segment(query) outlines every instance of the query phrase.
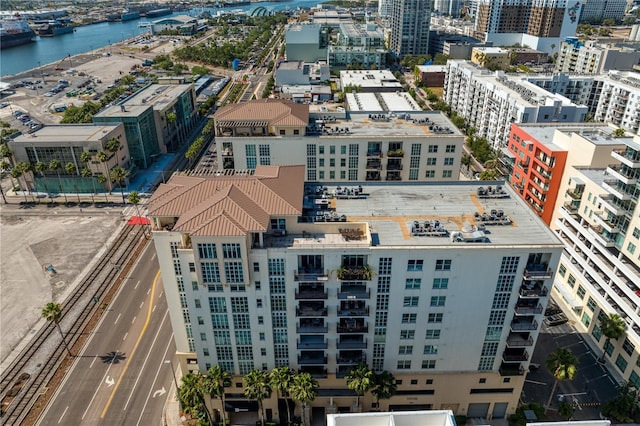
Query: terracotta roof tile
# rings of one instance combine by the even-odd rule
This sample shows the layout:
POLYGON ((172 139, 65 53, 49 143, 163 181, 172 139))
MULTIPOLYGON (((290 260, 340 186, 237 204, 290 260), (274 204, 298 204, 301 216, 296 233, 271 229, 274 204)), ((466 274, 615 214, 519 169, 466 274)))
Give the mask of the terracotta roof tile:
POLYGON ((242 103, 229 105, 219 109, 213 116, 217 123, 250 121, 255 122, 266 122, 271 125, 284 126, 306 126, 309 121, 309 105, 296 103, 290 101, 277 99, 261 99, 242 103))

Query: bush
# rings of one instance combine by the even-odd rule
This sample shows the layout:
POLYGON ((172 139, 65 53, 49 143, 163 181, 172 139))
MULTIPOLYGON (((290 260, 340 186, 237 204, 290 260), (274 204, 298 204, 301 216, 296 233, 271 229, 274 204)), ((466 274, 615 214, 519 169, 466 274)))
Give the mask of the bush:
POLYGON ((463 415, 456 415, 455 418, 456 424, 459 426, 465 425, 467 421, 467 417, 463 415))
POLYGON ((534 403, 525 404, 518 407, 515 414, 509 416, 509 426, 526 426, 527 421, 524 415, 524 410, 530 410, 534 411, 538 421, 542 421, 546 418, 544 409, 541 405, 534 403))

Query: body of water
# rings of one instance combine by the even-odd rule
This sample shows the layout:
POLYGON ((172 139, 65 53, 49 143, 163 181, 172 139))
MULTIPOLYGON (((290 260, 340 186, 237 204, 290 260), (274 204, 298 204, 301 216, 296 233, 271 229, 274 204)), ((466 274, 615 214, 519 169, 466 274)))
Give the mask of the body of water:
MULTIPOLYGON (((139 22, 149 21, 145 18, 123 22, 107 22, 79 27, 77 27, 75 32, 51 37, 37 37, 35 42, 7 49, 0 51, 0 76, 16 74, 25 71, 50 63, 62 60, 69 55, 75 55, 104 47, 143 33, 144 29, 138 27, 139 22)), ((222 9, 211 8, 177 12, 170 16, 174 16, 187 14, 194 15, 206 10, 213 15, 220 10, 241 10, 249 12, 258 7, 263 7, 270 11, 279 11, 287 9, 306 8, 313 7, 322 2, 317 0, 294 0, 283 2, 264 2, 222 9)), ((169 16, 157 18, 158 19, 169 17, 169 16)))

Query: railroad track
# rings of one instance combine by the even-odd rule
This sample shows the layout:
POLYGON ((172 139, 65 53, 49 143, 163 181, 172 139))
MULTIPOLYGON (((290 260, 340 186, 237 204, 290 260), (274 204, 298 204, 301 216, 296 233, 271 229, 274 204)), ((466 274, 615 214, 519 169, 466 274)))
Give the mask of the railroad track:
MULTIPOLYGON (((46 386, 55 373, 66 354, 66 350, 54 323, 48 323, 38 331, 29 346, 22 351, 0 379, 0 425, 19 425, 23 421, 38 398, 47 390, 46 386)), ((129 259, 139 244, 144 233, 143 228, 126 224, 116 239, 92 270, 82 281, 62 305, 62 318, 60 322, 69 348, 73 347, 95 311, 99 308, 98 301, 103 299, 120 273, 120 269, 129 259)))

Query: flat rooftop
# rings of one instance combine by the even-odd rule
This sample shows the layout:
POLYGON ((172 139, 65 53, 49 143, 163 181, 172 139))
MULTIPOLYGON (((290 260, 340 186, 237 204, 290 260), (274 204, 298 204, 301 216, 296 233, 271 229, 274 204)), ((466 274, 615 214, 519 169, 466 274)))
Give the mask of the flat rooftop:
POLYGON ((402 86, 390 70, 347 70, 345 71, 340 71, 340 80, 342 88, 349 86, 358 86, 364 88, 388 88, 390 87, 402 90, 402 86))
POLYGON ((516 246, 523 245, 562 245, 561 241, 540 219, 530 207, 506 185, 501 182, 473 182, 405 184, 365 183, 338 187, 307 184, 304 204, 307 222, 313 223, 306 235, 289 235, 282 237, 270 237, 267 242, 272 246, 310 248, 317 244, 353 246, 438 247, 516 246), (482 242, 464 242, 454 241, 458 231, 462 231, 462 237, 482 242), (428 231, 425 225, 426 221, 435 226, 438 220, 438 232, 428 231), (337 233, 338 229, 353 231, 348 239, 343 232, 337 233), (328 195, 318 201, 318 188, 322 188, 320 192, 328 195), (489 187, 493 191, 487 195, 489 187))
POLYGON ((31 134, 23 134, 13 140, 18 143, 41 144, 46 144, 64 142, 75 142, 82 143, 94 141, 94 142, 102 140, 106 134, 113 132, 121 124, 103 125, 85 124, 87 125, 70 124, 72 125, 48 125, 41 128, 31 134))
POLYGON ((166 106, 173 103, 181 94, 190 89, 193 84, 151 84, 118 104, 107 108, 95 115, 98 117, 137 117, 151 106, 157 110, 164 110, 166 106))
POLYGON ((560 147, 553 143, 555 131, 567 134, 577 133, 578 134, 596 146, 617 146, 623 143, 628 144, 633 143, 633 137, 614 138, 613 133, 614 129, 606 124, 596 123, 585 123, 583 124, 577 124, 550 126, 547 124, 518 124, 519 127, 539 141, 552 148, 558 148, 555 150, 566 150, 566 148, 560 147))
POLYGON ((327 425, 330 426, 457 426, 453 414, 450 410, 435 410, 433 411, 388 412, 372 413, 357 413, 331 414, 327 415, 327 425))
POLYGON ((422 109, 412 97, 406 92, 390 92, 366 93, 346 93, 346 101, 351 112, 382 112, 386 111, 393 112, 405 112, 422 111, 422 109))

